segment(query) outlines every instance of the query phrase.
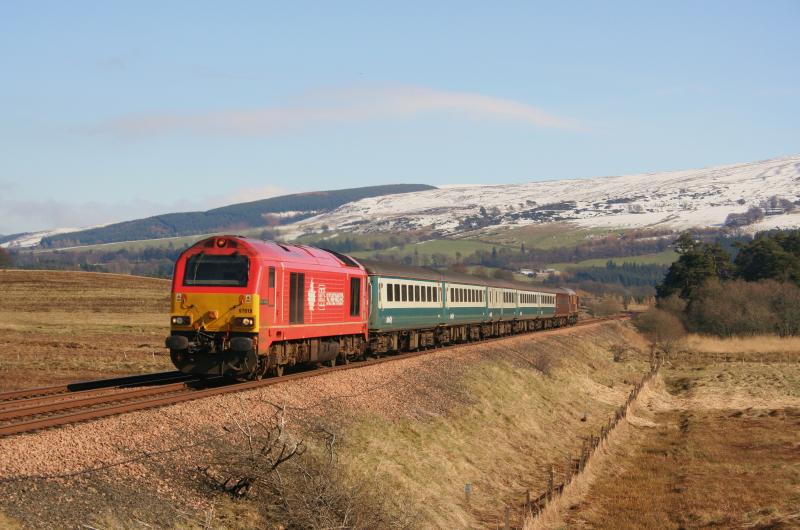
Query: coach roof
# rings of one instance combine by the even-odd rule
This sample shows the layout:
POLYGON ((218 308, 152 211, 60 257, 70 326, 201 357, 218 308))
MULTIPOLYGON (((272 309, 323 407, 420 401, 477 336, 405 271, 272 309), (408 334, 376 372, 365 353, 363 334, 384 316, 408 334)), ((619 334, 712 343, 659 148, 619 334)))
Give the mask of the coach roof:
POLYGON ((459 283, 486 286, 499 288, 512 289, 550 293, 563 293, 565 289, 545 287, 538 285, 515 281, 485 278, 473 275, 455 272, 441 272, 430 268, 404 265, 393 263, 388 263, 358 258, 354 258, 366 269, 369 275, 373 275, 433 281, 442 281, 452 283, 459 283))

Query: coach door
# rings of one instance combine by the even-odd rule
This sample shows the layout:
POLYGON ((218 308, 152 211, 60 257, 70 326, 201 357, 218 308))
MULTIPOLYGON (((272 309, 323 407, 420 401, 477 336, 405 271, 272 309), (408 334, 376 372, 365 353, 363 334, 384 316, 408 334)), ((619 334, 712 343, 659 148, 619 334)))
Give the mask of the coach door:
POLYGON ((362 278, 358 277, 349 277, 349 320, 361 319, 361 310, 363 301, 362 298, 363 288, 362 283, 362 278))
POLYGON ((305 281, 305 273, 290 272, 290 277, 289 324, 302 324, 304 320, 305 281))

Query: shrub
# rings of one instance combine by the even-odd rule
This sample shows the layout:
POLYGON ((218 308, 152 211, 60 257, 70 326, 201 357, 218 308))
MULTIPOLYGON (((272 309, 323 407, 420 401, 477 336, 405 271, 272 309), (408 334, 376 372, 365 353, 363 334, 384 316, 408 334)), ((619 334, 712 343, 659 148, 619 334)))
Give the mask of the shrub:
POLYGON ((653 308, 640 314, 634 319, 634 323, 638 330, 650 341, 653 346, 657 347, 666 352, 674 352, 680 344, 685 335, 685 329, 680 319, 671 313, 659 308, 653 308))
POLYGON ((754 282, 738 280, 725 282, 713 281, 708 282, 699 290, 687 309, 687 317, 693 331, 721 336, 750 335, 776 333, 783 336, 800 334, 800 289, 794 283, 769 280, 754 282))
POLYGON ((230 414, 230 424, 225 427, 229 435, 219 439, 212 448, 212 456, 207 465, 200 468, 202 478, 212 489, 239 499, 250 498, 257 504, 268 528, 343 528, 360 529, 383 528, 405 528, 413 526, 410 516, 397 513, 391 507, 383 485, 373 478, 351 476, 338 459, 336 449, 337 436, 322 428, 316 429, 323 439, 318 444, 309 444, 295 438, 286 431, 285 410, 280 410, 270 418, 256 418, 244 410, 230 414))
POLYGON ((615 298, 608 297, 604 298, 599 298, 588 301, 587 306, 590 314, 597 317, 607 316, 619 313, 622 309, 622 304, 615 298))

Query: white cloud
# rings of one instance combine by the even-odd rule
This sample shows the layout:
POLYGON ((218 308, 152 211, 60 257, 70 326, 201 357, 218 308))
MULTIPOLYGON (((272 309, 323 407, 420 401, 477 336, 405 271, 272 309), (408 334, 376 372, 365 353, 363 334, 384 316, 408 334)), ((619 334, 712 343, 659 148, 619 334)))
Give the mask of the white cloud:
POLYGON ((555 115, 525 103, 475 93, 433 90, 429 88, 412 86, 396 86, 392 87, 347 89, 309 95, 293 104, 252 109, 205 113, 156 113, 125 116, 112 120, 94 128, 96 132, 110 133, 122 137, 144 137, 179 132, 202 134, 248 135, 270 135, 312 126, 383 119, 400 119, 433 112, 449 112, 479 118, 523 123, 538 127, 575 130, 581 130, 582 126, 575 121, 555 115))
POLYGON ((180 204, 164 204, 141 199, 126 201, 103 202, 99 201, 75 202, 50 199, 16 199, 0 197, 0 211, 3 215, 0 219, 0 233, 7 234, 45 230, 68 227, 87 227, 118 222, 178 211, 187 211, 195 209, 207 209, 209 203, 205 201, 188 202, 182 200, 180 204))
POLYGON ((0 234, 8 234, 71 227, 88 227, 138 219, 175 212, 204 211, 225 205, 248 202, 289 193, 283 187, 267 186, 246 188, 231 190, 230 194, 223 196, 199 196, 191 200, 184 199, 172 202, 157 202, 139 198, 109 202, 95 201, 62 201, 49 198, 43 199, 15 198, 9 195, 4 196, 0 195, 0 234))

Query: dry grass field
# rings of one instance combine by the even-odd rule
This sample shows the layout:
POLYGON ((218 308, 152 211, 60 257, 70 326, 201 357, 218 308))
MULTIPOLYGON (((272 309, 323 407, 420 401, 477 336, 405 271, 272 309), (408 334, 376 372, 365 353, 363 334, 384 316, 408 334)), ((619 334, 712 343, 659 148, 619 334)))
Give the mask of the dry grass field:
POLYGON ((669 360, 653 390, 637 404, 629 418, 613 436, 583 482, 568 490, 556 509, 528 526, 532 528, 800 528, 800 340, 769 337, 725 340, 691 337, 688 342, 689 351, 669 360))
POLYGON ((0 391, 97 378, 168 370, 172 367, 163 345, 163 338, 168 334, 169 296, 169 283, 163 280, 119 275, 80 272, 0 270, 0 381, 0 391))

